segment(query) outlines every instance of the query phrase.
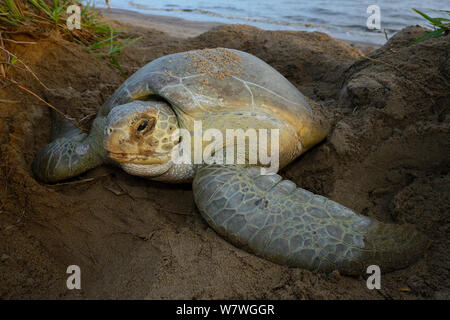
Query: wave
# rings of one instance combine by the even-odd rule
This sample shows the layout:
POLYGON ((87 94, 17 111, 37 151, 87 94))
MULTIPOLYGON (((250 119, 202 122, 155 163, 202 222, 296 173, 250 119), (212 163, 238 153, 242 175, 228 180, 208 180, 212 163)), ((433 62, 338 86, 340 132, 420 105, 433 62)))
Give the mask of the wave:
MULTIPOLYGON (((405 10, 406 6, 412 6, 412 3, 394 5, 388 2, 382 1, 382 30, 368 30, 366 26, 366 9, 365 5, 355 0, 344 0, 338 4, 330 0, 324 0, 320 4, 309 4, 297 1, 279 0, 278 5, 273 5, 271 0, 251 0, 245 4, 236 0, 231 0, 227 2, 211 0, 207 2, 196 0, 174 0, 149 6, 141 0, 130 1, 124 0, 117 0, 116 5, 125 9, 157 14, 173 16, 190 20, 209 21, 237 24, 248 24, 268 30, 296 30, 325 32, 336 38, 380 44, 384 44, 386 40, 385 34, 390 36, 407 25, 418 24, 423 20, 410 10, 405 10), (258 12, 256 17, 253 12, 258 12)), ((416 4, 420 4, 422 0, 410 0, 416 4)), ((426 12, 440 11, 420 8, 426 12)))
POLYGON ((251 17, 239 15, 235 15, 215 12, 203 9, 177 8, 173 7, 169 8, 155 8, 140 4, 130 1, 129 5, 137 9, 143 10, 165 12, 186 12, 199 14, 214 17, 226 19, 233 20, 262 23, 263 24, 269 24, 294 27, 311 28, 331 29, 332 27, 325 25, 321 24, 305 23, 294 22, 283 20, 278 20, 269 18, 261 17, 251 17))

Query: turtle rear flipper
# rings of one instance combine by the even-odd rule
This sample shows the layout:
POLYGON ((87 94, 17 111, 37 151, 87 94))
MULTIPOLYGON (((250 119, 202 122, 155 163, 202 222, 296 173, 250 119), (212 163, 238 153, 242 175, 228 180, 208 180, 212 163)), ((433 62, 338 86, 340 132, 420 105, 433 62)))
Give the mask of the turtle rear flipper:
POLYGON ((33 161, 32 168, 34 174, 40 181, 52 183, 67 179, 78 175, 103 163, 105 158, 102 154, 102 133, 100 129, 94 129, 100 127, 96 123, 99 119, 95 120, 90 135, 86 134, 56 113, 52 112, 52 137, 53 141, 41 150, 33 161))
POLYGON ((202 215, 217 232, 238 246, 243 247, 256 254, 274 262, 291 266, 327 272, 337 270, 345 274, 364 274, 370 265, 378 265, 383 273, 406 267, 421 257, 428 243, 425 237, 410 225, 383 224, 358 214, 335 202, 297 187, 292 181, 284 180, 278 175, 260 175, 260 168, 212 165, 200 168, 194 179, 193 186, 195 201, 202 215))

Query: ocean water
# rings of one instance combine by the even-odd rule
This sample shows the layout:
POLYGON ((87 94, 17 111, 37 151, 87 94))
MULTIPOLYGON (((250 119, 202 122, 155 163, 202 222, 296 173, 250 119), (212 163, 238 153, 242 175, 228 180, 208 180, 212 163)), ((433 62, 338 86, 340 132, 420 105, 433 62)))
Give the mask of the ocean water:
MULTIPOLYGON (((450 0, 400 0, 396 1, 380 0, 318 0, 314 1, 296 0, 171 0, 164 1, 152 0, 111 0, 111 8, 124 9, 153 14, 177 17, 195 21, 213 21, 230 24, 247 24, 270 30, 294 30, 317 31, 325 32, 336 38, 379 44, 385 44, 386 37, 390 37, 405 26, 418 24, 427 27, 427 21, 410 9, 415 8, 435 17, 446 17, 447 13, 438 10, 450 10, 450 0), (378 5, 381 13, 380 20, 381 30, 369 30, 365 24, 371 13, 367 13, 367 8, 371 5, 378 5)), ((97 7, 106 7, 104 0, 91 1, 97 7)))

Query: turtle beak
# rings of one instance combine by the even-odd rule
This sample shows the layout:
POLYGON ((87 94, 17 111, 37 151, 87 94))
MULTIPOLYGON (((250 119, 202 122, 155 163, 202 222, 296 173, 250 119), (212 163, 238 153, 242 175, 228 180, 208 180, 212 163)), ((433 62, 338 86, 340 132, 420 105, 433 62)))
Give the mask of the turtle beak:
POLYGON ((129 143, 130 138, 126 132, 120 128, 105 127, 103 145, 108 154, 108 157, 112 160, 119 163, 130 163, 148 165, 167 163, 170 159, 170 155, 167 153, 158 153, 153 150, 148 149, 146 150, 133 143, 129 143))
POLYGON ((130 153, 130 150, 126 150, 128 135, 124 131, 119 128, 106 127, 104 132, 103 147, 107 152, 110 159, 117 162, 129 162, 128 154, 130 153))
POLYGON ((110 127, 106 127, 105 126, 103 143, 104 149, 110 153, 125 153, 125 151, 121 148, 122 144, 121 141, 126 141, 128 137, 128 135, 122 130, 118 129, 114 129, 110 127))

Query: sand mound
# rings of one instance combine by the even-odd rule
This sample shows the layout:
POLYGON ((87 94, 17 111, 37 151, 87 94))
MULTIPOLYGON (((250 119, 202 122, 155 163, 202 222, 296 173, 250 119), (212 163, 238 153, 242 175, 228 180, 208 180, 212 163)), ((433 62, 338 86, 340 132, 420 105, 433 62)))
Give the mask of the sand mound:
MULTIPOLYGON (((329 197, 361 213, 384 221, 413 223, 434 241, 425 258, 409 268, 384 275, 381 291, 369 291, 362 279, 343 277, 336 273, 325 275, 276 265, 237 249, 214 233, 201 218, 195 207, 190 186, 166 185, 130 176, 116 168, 106 166, 91 171, 67 184, 52 186, 39 184, 32 176, 30 168, 33 157, 48 141, 50 129, 49 112, 45 107, 9 104, 0 105, 0 173, 0 298, 292 298, 370 298, 450 298, 449 269, 450 158, 449 69, 450 35, 411 45, 426 30, 410 27, 402 31, 381 48, 362 58, 359 51, 322 33, 264 31, 250 26, 221 26, 192 39, 178 39, 154 30, 130 28, 127 35, 142 35, 143 39, 128 49, 120 62, 129 75, 147 62, 163 55, 192 49, 226 47, 247 51, 263 59, 277 69, 310 98, 324 105, 333 124, 333 130, 326 141, 283 170, 282 174, 307 189, 329 197), (66 267, 72 264, 80 265, 82 272, 82 290, 75 292, 66 289, 66 267)), ((12 76, 46 99, 79 119, 93 114, 113 91, 126 79, 103 61, 94 58, 81 47, 50 34, 31 47, 13 44, 11 50, 24 60, 51 90, 46 90, 28 74, 17 70, 12 76)), ((2 99, 32 101, 30 97, 11 87, 0 89, 2 99)), ((26 35, 17 35, 17 40, 29 40, 26 35)))

